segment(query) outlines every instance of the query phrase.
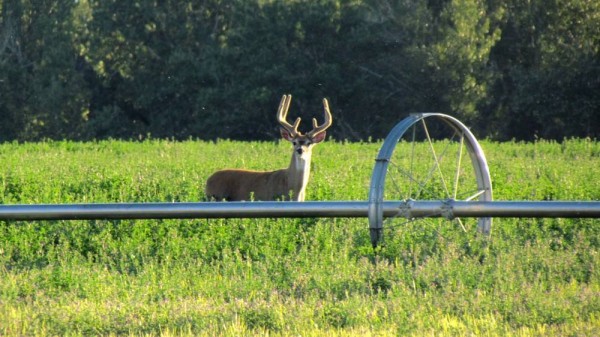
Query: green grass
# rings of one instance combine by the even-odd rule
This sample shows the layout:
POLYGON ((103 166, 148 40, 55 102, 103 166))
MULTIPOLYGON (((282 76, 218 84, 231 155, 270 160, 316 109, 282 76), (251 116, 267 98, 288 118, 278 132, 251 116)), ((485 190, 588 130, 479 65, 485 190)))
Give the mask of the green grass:
MULTIPOLYGON (((600 225, 595 219, 495 219, 492 238, 482 238, 473 232, 465 233, 452 224, 430 221, 398 226, 386 232, 386 245, 374 252, 370 245, 366 219, 236 219, 0 222, 0 336, 53 335, 211 336, 216 335, 328 336, 465 335, 490 336, 600 336, 600 225)), ((289 164, 289 145, 272 143, 147 141, 140 143, 109 141, 93 143, 56 142, 0 145, 0 203, 32 203, 202 201, 204 181, 212 171, 226 167, 273 169, 289 164)), ((482 142, 491 170, 496 200, 600 200, 600 143, 587 140, 569 140, 564 142, 508 143, 482 142)), ((327 142, 315 148, 312 176, 306 200, 366 200, 373 162, 380 144, 350 144, 327 142)))

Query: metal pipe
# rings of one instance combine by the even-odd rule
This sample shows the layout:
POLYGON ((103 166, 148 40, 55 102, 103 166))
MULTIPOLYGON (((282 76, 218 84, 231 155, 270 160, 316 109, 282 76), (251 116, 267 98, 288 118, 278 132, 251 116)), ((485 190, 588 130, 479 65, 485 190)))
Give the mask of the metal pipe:
POLYGON ((140 219, 195 218, 257 218, 300 217, 366 217, 367 202, 336 202, 209 202, 187 203, 117 203, 95 204, 52 204, 30 205, 0 205, 0 220, 64 220, 87 219, 140 219))
POLYGON ((436 217, 456 218, 481 217, 529 218, 600 218, 600 202, 590 201, 460 201, 450 200, 428 201, 414 201, 410 200, 405 202, 400 202, 399 209, 399 215, 409 218, 436 217))
POLYGON ((452 202, 453 213, 455 217, 532 217, 555 218, 600 218, 600 202, 582 201, 504 201, 482 202, 457 202, 452 202))
MULTIPOLYGON (((265 218, 296 217, 367 217, 369 205, 367 201, 312 201, 308 202, 209 202, 187 203, 130 203, 82 204, 36 204, 0 205, 0 220, 51 220, 136 219, 219 218, 265 218)), ((385 201, 382 205, 384 217, 400 216, 408 218, 431 217, 534 217, 557 218, 600 218, 600 202, 588 201, 457 201, 451 200, 428 201, 385 201)))

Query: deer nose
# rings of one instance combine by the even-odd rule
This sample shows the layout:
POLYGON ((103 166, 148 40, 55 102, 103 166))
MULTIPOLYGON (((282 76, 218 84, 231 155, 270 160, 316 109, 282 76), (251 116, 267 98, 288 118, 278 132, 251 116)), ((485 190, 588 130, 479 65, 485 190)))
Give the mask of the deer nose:
POLYGON ((303 151, 303 149, 301 148, 297 148, 296 151, 299 155, 302 155, 303 151))

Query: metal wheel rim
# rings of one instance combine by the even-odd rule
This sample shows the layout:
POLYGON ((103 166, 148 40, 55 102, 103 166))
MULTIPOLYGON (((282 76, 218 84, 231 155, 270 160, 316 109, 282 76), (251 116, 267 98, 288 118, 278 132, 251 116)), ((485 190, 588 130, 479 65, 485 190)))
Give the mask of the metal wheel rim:
MULTIPOLYGON (((410 115, 398 123, 390 132, 386 138, 378 154, 371 178, 369 193, 368 217, 372 244, 376 246, 381 242, 383 234, 384 220, 383 207, 386 178, 390 161, 399 141, 409 129, 425 119, 434 119, 438 121, 442 121, 464 137, 464 144, 472 164, 478 189, 482 192, 476 197, 478 201, 492 201, 492 187, 488 164, 484 153, 479 143, 470 130, 457 119, 448 115, 439 113, 418 113, 410 115)), ((410 200, 390 200, 398 203, 398 214, 407 218, 411 217, 410 200)), ((492 218, 488 217, 483 217, 478 219, 477 225, 478 231, 487 235, 491 232, 492 218)))

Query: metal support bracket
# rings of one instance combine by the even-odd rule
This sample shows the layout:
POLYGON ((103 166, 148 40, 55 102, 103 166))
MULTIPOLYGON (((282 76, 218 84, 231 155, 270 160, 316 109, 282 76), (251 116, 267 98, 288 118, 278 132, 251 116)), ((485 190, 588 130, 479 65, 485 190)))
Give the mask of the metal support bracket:
POLYGON ((454 213, 453 204, 454 200, 450 199, 447 199, 442 201, 441 210, 441 216, 447 219, 448 220, 453 220, 455 217, 454 213))
POLYGON ((411 210, 414 201, 415 200, 409 199, 405 201, 399 206, 398 216, 403 218, 410 219, 409 220, 413 218, 411 210))

